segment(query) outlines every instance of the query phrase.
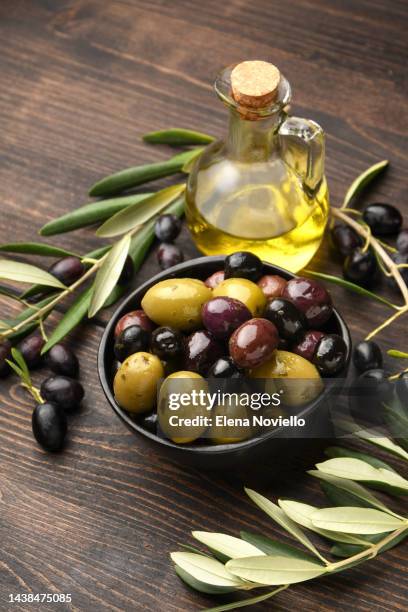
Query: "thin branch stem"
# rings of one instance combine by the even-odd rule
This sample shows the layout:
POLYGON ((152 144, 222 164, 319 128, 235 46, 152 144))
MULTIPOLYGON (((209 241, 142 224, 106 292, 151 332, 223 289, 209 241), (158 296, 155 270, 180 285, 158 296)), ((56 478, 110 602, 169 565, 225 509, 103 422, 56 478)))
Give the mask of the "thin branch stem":
POLYGON ((381 331, 387 327, 402 315, 408 312, 408 305, 402 308, 401 308, 395 313, 390 317, 387 319, 379 326, 372 331, 366 336, 365 340, 369 340, 373 338, 375 336, 381 331))

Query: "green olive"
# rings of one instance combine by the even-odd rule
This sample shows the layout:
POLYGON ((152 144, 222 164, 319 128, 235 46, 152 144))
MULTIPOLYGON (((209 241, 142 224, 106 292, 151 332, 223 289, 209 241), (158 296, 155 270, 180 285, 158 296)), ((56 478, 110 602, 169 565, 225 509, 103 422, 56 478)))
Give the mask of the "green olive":
POLYGON ((248 279, 242 278, 230 278, 223 281, 215 287, 212 293, 213 297, 228 297, 236 299, 245 304, 254 317, 259 317, 263 314, 267 301, 266 297, 260 287, 248 279))
POLYGON ((283 391, 282 398, 282 403, 287 406, 291 406, 296 407, 310 402, 320 394, 323 388, 323 382, 317 369, 314 365, 299 355, 286 351, 280 350, 276 350, 271 359, 250 372, 251 378, 268 379, 276 379, 270 381, 271 389, 264 389, 268 392, 276 392, 278 386, 283 391))
POLYGON ((159 381, 164 375, 164 370, 161 362, 157 356, 144 352, 139 352, 131 355, 122 363, 115 376, 113 385, 115 398, 118 404, 123 408, 129 412, 137 414, 147 412, 153 408, 156 402, 157 386, 159 381))
POLYGON ((158 421, 161 429, 166 436, 175 443, 180 444, 190 443, 199 438, 206 429, 209 423, 210 413, 207 409, 207 402, 206 395, 208 391, 208 385, 204 378, 195 372, 187 371, 178 371, 168 376, 164 381, 160 389, 158 405, 158 421))
POLYGON ((196 279, 184 278, 179 279, 167 279, 156 284, 147 291, 142 301, 142 307, 148 317, 160 326, 169 326, 182 331, 188 331, 199 328, 201 324, 201 309, 204 303, 208 301, 212 296, 212 291, 201 281, 196 279))
POLYGON ((210 437, 213 443, 218 444, 224 444, 237 443, 250 438, 253 433, 252 422, 252 416, 246 405, 242 405, 236 397, 232 401, 224 405, 217 406, 212 413, 212 424, 210 432, 210 437), (235 422, 228 422, 228 419, 231 419, 235 422), (250 424, 246 424, 247 419, 250 424))

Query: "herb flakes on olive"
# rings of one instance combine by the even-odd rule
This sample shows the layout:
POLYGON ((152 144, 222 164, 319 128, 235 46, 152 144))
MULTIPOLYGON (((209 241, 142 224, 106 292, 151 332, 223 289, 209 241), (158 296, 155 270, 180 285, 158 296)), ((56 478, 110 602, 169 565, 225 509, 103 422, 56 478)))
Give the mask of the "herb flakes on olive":
POLYGON ((160 379, 164 377, 164 370, 160 359, 156 356, 146 352, 139 352, 129 356, 122 364, 115 375, 113 385, 115 398, 119 406, 132 413, 142 413, 151 411, 155 405, 156 399, 157 386, 160 379))

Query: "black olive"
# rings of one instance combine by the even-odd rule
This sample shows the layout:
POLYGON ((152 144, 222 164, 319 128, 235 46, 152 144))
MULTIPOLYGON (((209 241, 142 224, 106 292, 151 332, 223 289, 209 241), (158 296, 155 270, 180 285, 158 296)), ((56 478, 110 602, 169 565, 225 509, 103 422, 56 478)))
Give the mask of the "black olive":
POLYGON ((211 333, 206 330, 200 330, 193 333, 185 339, 184 348, 184 353, 185 369, 189 371, 197 372, 205 376, 209 369, 218 358, 222 356, 224 349, 220 342, 213 337, 211 333))
POLYGON ((145 429, 154 434, 156 434, 157 428, 158 418, 157 413, 158 412, 154 411, 142 416, 139 421, 141 426, 145 429))
POLYGON ((374 254, 369 250, 364 252, 361 250, 356 250, 346 258, 343 268, 343 274, 346 279, 357 284, 364 286, 371 286, 375 281, 377 276, 378 268, 377 262, 374 254))
POLYGON ((390 204, 382 203, 374 203, 367 206, 363 213, 363 219, 369 226, 372 232, 376 236, 393 235, 400 231, 402 224, 402 216, 398 209, 390 204))
POLYGON ((184 256, 180 248, 176 245, 169 243, 162 243, 159 247, 157 253, 157 257, 160 267, 164 270, 169 268, 180 263, 184 260, 184 256))
POLYGON ((161 359, 168 360, 172 360, 180 356, 183 350, 183 337, 180 332, 169 327, 160 327, 153 331, 151 338, 151 351, 161 359))
POLYGON ((353 362, 356 368, 361 372, 374 369, 381 368, 383 363, 382 353, 380 348, 374 341, 361 341, 353 348, 353 362))
POLYGON ((134 276, 135 270, 133 261, 131 257, 127 255, 125 262, 118 280, 117 284, 121 286, 125 286, 129 284, 134 276))
POLYGON ((399 399, 403 406, 407 408, 408 402, 408 372, 402 372, 396 381, 395 386, 396 392, 399 399))
POLYGON ((45 342, 41 335, 37 334, 34 334, 23 339, 18 346, 18 349, 21 353, 29 369, 33 369, 37 367, 41 364, 42 358, 41 351, 45 343, 45 342))
POLYGON ((383 403, 388 401, 392 398, 393 392, 393 386, 386 375, 383 369, 372 369, 363 373, 352 382, 349 389, 349 402, 351 414, 356 421, 367 426, 374 426, 383 424, 384 420, 383 413, 383 403))
POLYGON ((49 402, 36 405, 32 415, 32 428, 33 434, 38 443, 47 451, 55 452, 61 450, 64 444, 67 431, 67 421, 65 413, 56 404, 49 402))
POLYGON ((262 261, 254 253, 243 251, 233 253, 225 258, 224 269, 224 273, 225 279, 230 278, 245 278, 255 282, 261 278, 263 266, 262 261))
POLYGON ((55 373, 75 378, 78 376, 79 368, 79 363, 77 357, 71 349, 64 344, 58 343, 53 346, 46 354, 46 362, 49 368, 55 373))
POLYGON ((207 378, 223 378, 242 379, 244 376, 243 371, 236 366, 233 361, 230 357, 221 357, 212 365, 207 374, 207 378))
POLYGON ((133 325, 126 328, 120 333, 115 342, 114 349, 115 355, 118 360, 122 362, 130 355, 138 352, 147 350, 148 346, 149 346, 150 334, 139 325, 133 325))
POLYGON ((79 258, 73 256, 69 256, 62 259, 56 262, 49 268, 49 272, 59 280, 65 285, 70 285, 80 278, 84 272, 84 266, 79 258))
MULTIPOLYGON (((391 254, 391 257, 395 264, 400 265, 408 265, 408 250, 405 254, 400 252, 391 254)), ((406 284, 408 285, 408 268, 401 267, 399 270, 401 276, 406 284)), ((393 277, 387 277, 387 282, 390 287, 395 290, 399 290, 398 286, 393 277)))
POLYGON ((172 214, 164 214, 159 216, 155 223, 154 230, 156 236, 160 241, 165 242, 172 242, 176 239, 179 234, 181 230, 182 224, 180 219, 176 216, 172 214))
POLYGON ((51 402, 57 404, 62 409, 68 412, 73 411, 78 408, 84 396, 84 390, 82 386, 77 380, 63 376, 53 376, 55 377, 50 377, 43 381, 40 388, 40 394, 47 402, 51 402))
POLYGON ((5 339, 0 342, 0 378, 5 378, 11 371, 10 367, 5 360, 11 360, 11 350, 12 346, 9 340, 5 339))
POLYGON ((307 328, 307 322, 304 314, 296 308, 294 304, 287 299, 278 297, 271 300, 267 303, 264 315, 267 319, 274 323, 278 330, 280 337, 289 340, 296 340, 307 328))
POLYGON ((322 337, 317 344, 315 352, 312 361, 323 376, 333 376, 342 370, 346 362, 347 354, 347 347, 343 339, 339 336, 335 334, 327 334, 322 337))
POLYGON ((343 224, 337 224, 331 231, 332 242, 335 247, 343 257, 350 255, 356 249, 363 245, 363 241, 361 237, 354 229, 347 225, 343 224))
POLYGON ((408 253, 408 229, 403 229, 399 234, 396 241, 396 247, 400 253, 408 253))

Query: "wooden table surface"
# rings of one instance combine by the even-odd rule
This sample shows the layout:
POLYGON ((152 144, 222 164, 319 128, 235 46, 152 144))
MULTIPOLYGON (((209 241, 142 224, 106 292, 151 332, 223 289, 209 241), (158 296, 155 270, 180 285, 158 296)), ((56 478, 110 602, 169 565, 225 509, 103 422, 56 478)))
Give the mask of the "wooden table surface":
MULTIPOLYGON (((223 135, 227 114, 212 92, 213 77, 221 67, 247 58, 262 58, 275 62, 293 84, 295 113, 316 119, 327 131, 327 172, 333 204, 338 204, 355 175, 371 164, 387 157, 392 164, 386 174, 365 196, 365 201, 386 200, 407 211, 406 95, 407 5, 403 0, 303 0, 246 2, 135 0, 2 0, 0 7, 0 158, 0 242, 32 240, 41 224, 86 202, 88 186, 103 175, 127 166, 166 158, 170 150, 142 144, 140 135, 154 129, 183 126, 223 135)), ((26 604, 8 604, 9 593, 72 593, 72 606, 58 605, 59 610, 194 610, 217 604, 217 600, 193 593, 177 579, 167 555, 182 542, 194 543, 188 533, 193 529, 238 533, 243 528, 285 538, 279 529, 248 501, 236 474, 210 475, 167 463, 156 451, 128 432, 106 404, 96 374, 96 352, 107 313, 71 336, 71 341, 80 358, 87 399, 81 413, 72 419, 67 450, 58 456, 44 453, 33 441, 30 425, 31 401, 13 378, 1 383, 0 430, 0 610, 27 609, 26 604)), ((353 610, 406 610, 407 578, 404 572, 407 550, 401 547, 349 572, 291 588, 256 609, 353 610)), ((336 301, 357 340, 386 316, 384 307, 356 297, 339 288, 331 288, 336 301)), ((260 490, 274 498, 285 495, 323 504, 316 482, 299 476, 266 483, 260 490)), ((55 239, 53 243, 84 252, 100 244, 90 228, 55 239)), ((385 347, 407 349, 406 322, 400 321, 379 338, 385 347)), ((135 285, 159 270, 153 252, 138 274, 135 285)), ((338 264, 327 261, 327 249, 323 248, 312 267, 340 273, 338 264)), ((197 255, 185 231, 181 241, 187 257, 197 255)), ((388 361, 389 370, 402 369, 401 363, 388 361)), ((44 604, 30 608, 45 610, 58 607, 44 604)), ((2 300, 2 319, 9 307, 2 300)), ((46 375, 44 370, 35 375, 36 382, 46 375)))

